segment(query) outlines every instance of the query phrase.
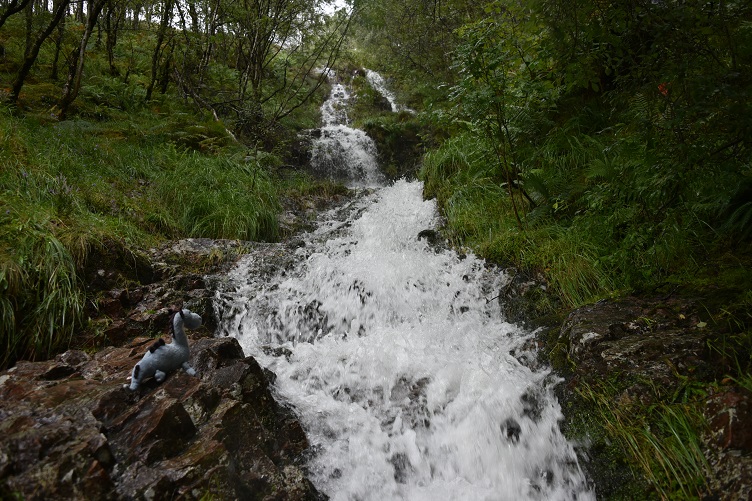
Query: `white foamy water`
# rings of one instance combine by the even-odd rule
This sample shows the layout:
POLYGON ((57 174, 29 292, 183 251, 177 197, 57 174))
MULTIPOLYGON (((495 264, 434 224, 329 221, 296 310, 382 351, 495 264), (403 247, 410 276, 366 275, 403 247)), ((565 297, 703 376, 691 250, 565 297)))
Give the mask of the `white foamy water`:
MULTIPOLYGON (((349 118, 347 112, 347 106, 351 98, 351 94, 347 88, 341 83, 333 83, 329 97, 324 103, 321 108, 322 116, 322 122, 324 126, 339 125, 345 125, 349 124, 349 118)), ((337 77, 331 69, 328 73, 330 79, 337 77)))
POLYGON ((275 387, 279 397, 294 407, 313 446, 309 467, 312 482, 333 500, 550 500, 593 499, 572 447, 561 434, 558 424, 562 412, 551 390, 556 382, 547 370, 533 369, 522 363, 530 333, 503 321, 496 299, 504 276, 472 255, 462 257, 453 251, 432 249, 417 234, 438 224, 435 201, 422 201, 422 183, 401 181, 356 199, 348 208, 325 215, 317 231, 305 236, 306 245, 298 248, 294 265, 271 272, 266 254, 249 254, 231 274, 226 290, 221 292, 221 331, 238 339, 246 353, 277 374, 275 387))
POLYGON ((347 113, 347 107, 351 97, 350 90, 344 84, 337 82, 335 73, 328 69, 328 76, 333 85, 330 95, 321 108, 323 126, 319 131, 319 136, 312 146, 311 155, 311 163, 313 170, 324 176, 343 182, 352 187, 373 187, 383 184, 384 177, 378 168, 376 143, 363 131, 349 127, 349 119, 347 113))
POLYGON ((388 87, 383 77, 377 72, 369 69, 365 69, 366 73, 366 78, 370 85, 382 95, 389 102, 392 112, 406 111, 410 113, 415 113, 415 111, 407 107, 398 104, 395 95, 388 87))
POLYGON ((352 187, 374 187, 383 184, 384 177, 378 169, 377 156, 377 149, 373 140, 362 130, 351 128, 345 125, 338 124, 325 126, 320 129, 320 136, 313 145, 311 163, 314 170, 324 176, 341 181, 352 187))

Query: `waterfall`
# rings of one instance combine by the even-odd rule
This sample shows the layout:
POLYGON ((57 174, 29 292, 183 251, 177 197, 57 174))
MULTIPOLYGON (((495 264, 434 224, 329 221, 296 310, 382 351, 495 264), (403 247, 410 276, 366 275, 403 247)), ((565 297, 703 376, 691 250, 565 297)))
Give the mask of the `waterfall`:
POLYGON ((552 390, 559 381, 548 369, 536 367, 531 332, 505 321, 495 296, 507 279, 502 272, 475 256, 432 247, 417 235, 440 224, 435 200, 422 200, 422 182, 401 180, 389 186, 367 191, 347 204, 322 215, 316 230, 301 237, 305 243, 289 254, 274 246, 261 246, 238 262, 216 300, 221 334, 237 337, 245 352, 276 374, 275 391, 296 410, 313 447, 307 470, 314 485, 333 500, 473 500, 594 500, 573 448, 560 431, 561 410, 552 390))
POLYGON ((319 131, 319 135, 312 144, 312 152, 311 164, 314 171, 325 177, 344 182, 353 187, 372 187, 382 185, 385 178, 378 168, 376 144, 364 131, 349 127, 349 119, 347 113, 347 105, 351 98, 350 89, 342 83, 337 81, 336 73, 328 69, 328 75, 333 88, 328 99, 321 107, 322 125, 319 131))
POLYGON ((396 97, 392 91, 388 88, 384 79, 378 72, 366 68, 366 78, 370 85, 382 95, 389 102, 392 112, 406 111, 410 113, 415 113, 415 111, 407 107, 397 104, 396 97))

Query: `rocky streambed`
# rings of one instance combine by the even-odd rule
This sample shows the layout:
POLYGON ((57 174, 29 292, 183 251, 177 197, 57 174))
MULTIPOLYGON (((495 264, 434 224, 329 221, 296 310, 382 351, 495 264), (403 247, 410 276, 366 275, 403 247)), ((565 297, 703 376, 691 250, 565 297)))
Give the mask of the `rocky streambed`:
MULTIPOLYGON (((230 499, 301 500, 322 498, 306 477, 304 466, 309 443, 293 411, 278 402, 272 391, 274 375, 262 369, 252 357, 246 357, 235 338, 213 338, 216 322, 212 304, 216 281, 241 256, 251 249, 284 259, 299 242, 292 240, 279 244, 201 239, 187 239, 168 243, 143 255, 124 255, 106 252, 89 259, 84 278, 91 302, 88 307, 89 328, 74 339, 70 350, 48 361, 22 362, 0 373, 0 499, 230 499), (198 371, 195 378, 179 370, 159 386, 152 380, 133 393, 124 387, 132 369, 157 336, 167 337, 171 306, 182 304, 203 317, 203 327, 189 332, 192 366, 198 371)), ((341 201, 342 193, 331 196, 298 201, 280 220, 283 231, 289 234, 307 226, 320 208, 341 201)))
MULTIPOLYGON (((212 338, 213 324, 211 277, 195 271, 201 269, 219 271, 247 248, 256 244, 225 241, 184 240, 154 251, 142 267, 141 275, 152 278, 145 284, 133 283, 127 288, 117 287, 101 292, 92 319, 103 328, 76 341, 87 349, 72 349, 49 361, 23 362, 0 374, 0 499, 200 499, 208 496, 220 499, 319 499, 302 467, 309 443, 293 412, 277 402, 271 390, 273 375, 263 370, 252 357, 245 357, 235 338, 212 338), (170 306, 179 302, 202 315, 205 327, 191 333, 191 363, 198 373, 195 378, 179 370, 160 386, 152 380, 135 393, 123 387, 134 365, 140 359, 157 334, 166 332, 170 306)), ((102 285, 118 283, 115 269, 100 269, 91 273, 102 285)))
MULTIPOLYGON (((302 241, 291 239, 279 245, 190 239, 170 244, 143 259, 136 275, 125 288, 111 266, 88 269, 87 282, 98 292, 96 308, 92 304, 93 323, 102 327, 78 341, 79 345, 49 361, 23 362, 0 374, 0 498, 49 499, 322 499, 307 477, 305 467, 310 447, 295 413, 275 399, 272 374, 244 354, 235 338, 214 338, 213 279, 251 248, 263 254, 270 268, 284 268, 302 241), (132 368, 156 336, 166 331, 170 306, 180 302, 204 317, 204 328, 188 333, 197 377, 175 372, 161 385, 151 382, 133 393, 123 387, 132 368)), ((703 399, 699 444, 708 463, 702 467, 706 484, 700 489, 707 499, 749 499, 752 494, 752 393, 723 376, 723 367, 710 347, 720 332, 710 320, 707 295, 681 292, 604 301, 575 310, 565 317, 540 317, 534 306, 546 297, 545 281, 538 277, 512 272, 513 279, 501 289, 499 297, 508 319, 539 329, 536 341, 542 363, 550 362, 565 379, 557 391, 565 414, 564 431, 580 444, 579 455, 599 499, 658 499, 661 493, 632 470, 614 437, 603 431, 595 418, 601 408, 589 388, 610 396, 610 412, 655 407, 661 403, 703 399)))
POLYGON ((196 378, 179 371, 160 386, 153 382, 134 393, 123 387, 123 382, 152 339, 137 338, 125 346, 107 348, 91 355, 73 349, 48 362, 20 363, 0 376, 0 429, 1 437, 0 470, 3 498, 46 499, 200 499, 208 494, 223 499, 315 499, 319 497, 300 466, 308 444, 304 433, 293 413, 276 402, 271 392, 268 376, 252 358, 246 358, 233 338, 207 338, 194 340, 191 362, 200 375, 196 378))

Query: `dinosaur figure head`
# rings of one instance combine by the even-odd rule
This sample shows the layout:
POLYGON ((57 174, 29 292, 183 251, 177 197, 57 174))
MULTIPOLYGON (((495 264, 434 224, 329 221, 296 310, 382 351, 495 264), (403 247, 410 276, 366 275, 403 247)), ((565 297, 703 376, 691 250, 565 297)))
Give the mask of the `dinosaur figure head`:
POLYGON ((185 327, 189 329, 196 329, 202 325, 202 318, 198 314, 194 313, 187 309, 180 309, 178 313, 182 320, 185 327))

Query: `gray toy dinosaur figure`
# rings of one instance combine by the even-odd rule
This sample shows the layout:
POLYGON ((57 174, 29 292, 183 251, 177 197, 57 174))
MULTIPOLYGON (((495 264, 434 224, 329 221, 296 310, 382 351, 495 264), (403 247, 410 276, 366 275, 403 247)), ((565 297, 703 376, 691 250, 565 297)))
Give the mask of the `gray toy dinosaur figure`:
POLYGON ((181 367, 191 376, 196 376, 196 371, 188 364, 189 356, 189 347, 186 335, 183 328, 195 329, 201 326, 202 320, 200 316, 187 309, 180 308, 173 316, 171 322, 172 342, 168 344, 161 338, 150 347, 139 363, 134 366, 131 377, 130 390, 136 390, 142 382, 152 376, 160 383, 165 380, 167 374, 181 367))

